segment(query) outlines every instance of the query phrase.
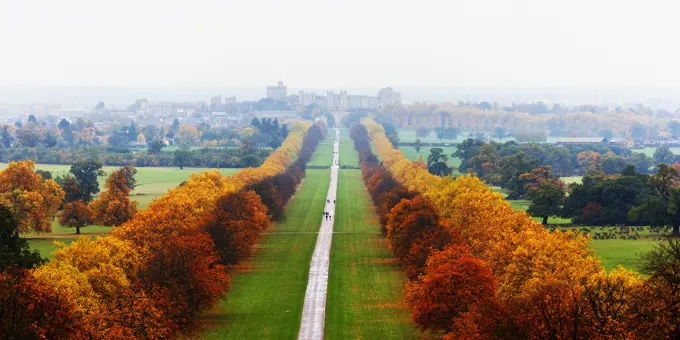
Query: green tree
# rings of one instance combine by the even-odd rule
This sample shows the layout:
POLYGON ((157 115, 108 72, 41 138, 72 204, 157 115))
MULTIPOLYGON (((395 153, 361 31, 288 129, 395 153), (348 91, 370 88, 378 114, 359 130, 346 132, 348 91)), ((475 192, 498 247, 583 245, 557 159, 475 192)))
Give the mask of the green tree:
POLYGON ((392 145, 396 150, 398 147, 398 146, 400 139, 397 134, 394 134, 387 136, 389 141, 390 141, 392 145))
POLYGON ((128 129, 127 135, 127 139, 129 142, 133 142, 137 140, 137 135, 138 137, 139 133, 135 124, 134 125, 134 121, 132 121, 128 129))
POLYGON ((162 148, 166 146, 165 145, 161 140, 156 139, 152 140, 148 143, 148 153, 153 154, 159 154, 162 150, 162 148))
POLYGON ((675 156, 670 150, 668 146, 664 145, 662 146, 657 148, 653 156, 654 162, 657 164, 669 164, 667 165, 673 164, 675 160, 675 156))
POLYGON ((525 186, 527 189, 527 195, 531 202, 527 211, 530 215, 542 218, 542 224, 547 224, 549 217, 560 215, 562 205, 566 194, 563 182, 558 178, 553 176, 549 166, 541 168, 536 168, 529 173, 521 176, 528 182, 525 186))
POLYGON ((430 154, 427 159, 428 171, 432 174, 440 176, 447 176, 451 173, 451 169, 447 166, 448 156, 443 153, 443 149, 439 148, 430 148, 430 154))
POLYGON ((180 128, 180 124, 178 120, 179 119, 174 119, 174 120, 170 128, 170 132, 174 133, 172 134, 176 134, 178 133, 180 128))
POLYGON ((636 172, 644 174, 648 174, 650 171, 650 169, 653 165, 653 159, 649 157, 643 153, 634 152, 628 157, 628 162, 634 166, 636 172))
POLYGON ((173 162, 175 166, 178 166, 181 170, 185 166, 189 164, 191 159, 191 152, 187 150, 176 150, 174 154, 173 162))
POLYGON ((25 269, 30 269, 41 264, 43 260, 37 250, 31 250, 27 240, 19 237, 18 228, 18 222, 8 207, 4 206, 0 206, 0 272, 11 266, 13 266, 25 269))
POLYGON ((61 120, 58 125, 58 129, 63 130, 70 127, 70 123, 65 119, 61 119, 61 120))
POLYGON ((416 140, 413 144, 414 149, 419 153, 422 146, 422 143, 420 139, 416 139, 416 140))
POLYGON ((676 169, 665 164, 659 164, 657 173, 649 177, 649 184, 654 193, 640 205, 632 208, 629 213, 629 219, 633 221, 648 220, 650 225, 656 227, 669 226, 673 228, 673 235, 676 237, 680 236, 680 188, 677 187, 680 182, 680 175, 676 169))
POLYGON ((5 148, 10 148, 12 143, 14 139, 10 132, 9 131, 9 126, 3 126, 0 138, 1 136, 2 144, 3 144, 5 148))
POLYGON ((92 200, 93 196, 99 192, 99 186, 98 177, 105 176, 106 174, 102 169, 102 165, 99 161, 91 160, 85 160, 73 164, 70 169, 70 173, 74 176, 76 183, 81 195, 82 200, 86 203, 88 203, 92 200))

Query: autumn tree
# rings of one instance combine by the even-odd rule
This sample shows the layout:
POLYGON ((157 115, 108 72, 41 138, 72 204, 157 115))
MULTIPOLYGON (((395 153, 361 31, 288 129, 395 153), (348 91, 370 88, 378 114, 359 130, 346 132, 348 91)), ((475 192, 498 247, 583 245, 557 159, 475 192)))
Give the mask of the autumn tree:
POLYGON ((68 202, 63 205, 61 213, 59 215, 59 223, 64 226, 74 228, 76 228, 76 234, 80 236, 80 229, 92 223, 92 216, 91 212, 86 204, 81 200, 72 202, 68 202))
POLYGON ((5 271, 0 271, 0 336, 4 339, 74 339, 81 322, 75 315, 73 302, 57 292, 48 285, 39 282, 32 276, 30 272, 22 269, 13 268, 5 271))
POLYGON ((424 266, 428 256, 432 250, 442 249, 451 242, 452 236, 446 221, 440 220, 437 213, 429 202, 421 196, 417 196, 410 200, 404 199, 391 210, 386 228, 387 232, 386 237, 389 242, 389 248, 403 263, 408 276, 412 279, 416 278, 424 266))
POLYGON ((19 222, 18 231, 21 233, 30 231, 45 232, 51 231, 52 222, 64 197, 64 192, 54 180, 44 180, 35 172, 33 161, 22 161, 20 162, 11 162, 6 170, 0 171, 0 204, 8 207, 19 222))
POLYGON ((249 255, 252 246, 258 238, 261 232, 267 229, 270 223, 266 207, 254 191, 228 193, 219 199, 215 208, 207 219, 209 221, 205 227, 212 239, 222 264, 233 265, 249 255))
POLYGON ((210 236, 205 232, 197 230, 193 231, 185 230, 179 236, 166 233, 154 236, 160 239, 163 247, 153 251, 152 255, 146 262, 139 275, 142 286, 148 291, 159 290, 167 304, 158 307, 181 329, 188 329, 194 325, 201 311, 214 305, 223 295, 229 287, 230 280, 216 253, 210 236))
POLYGON ((482 261, 473 257, 465 246, 454 245, 439 252, 435 252, 428 261, 424 274, 408 293, 408 298, 411 303, 414 321, 423 329, 427 329, 458 333, 458 338, 467 338, 474 333, 481 333, 479 329, 489 316, 489 312, 496 306, 495 295, 496 285, 490 268, 482 261), (459 325, 468 325, 467 329, 459 325))
POLYGON ((93 215, 93 219, 96 224, 111 226, 117 226, 124 223, 134 216, 137 210, 137 202, 129 200, 129 195, 136 183, 134 176, 137 172, 134 167, 126 166, 112 172, 106 181, 106 191, 102 193, 98 199, 90 203, 89 207, 93 215))

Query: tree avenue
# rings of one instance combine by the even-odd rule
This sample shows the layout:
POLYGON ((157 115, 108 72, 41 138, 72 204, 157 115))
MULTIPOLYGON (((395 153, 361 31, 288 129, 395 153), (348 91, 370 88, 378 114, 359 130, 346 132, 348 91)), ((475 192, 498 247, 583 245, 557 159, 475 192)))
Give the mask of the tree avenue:
MULTIPOLYGON (((570 231, 549 230, 523 212, 514 210, 500 195, 492 191, 477 176, 443 177, 430 174, 422 163, 408 161, 399 150, 394 148, 379 123, 364 117, 362 125, 353 136, 360 154, 367 188, 380 212, 388 214, 388 239, 400 248, 391 247, 408 272, 410 256, 418 254, 423 261, 415 278, 410 274, 405 294, 413 313, 413 320, 423 329, 433 331, 447 339, 490 338, 570 339, 577 338, 674 338, 680 336, 680 317, 677 311, 679 272, 670 268, 680 264, 680 252, 676 251, 677 239, 664 240, 646 259, 645 276, 620 268, 608 273, 604 270, 588 245, 589 238, 570 231), (434 226, 432 216, 425 220, 419 217, 394 219, 404 212, 398 207, 408 200, 392 198, 408 195, 420 195, 432 205, 442 227, 451 235, 450 241, 441 246, 428 239, 429 233, 416 233, 425 225, 434 226), (408 255, 396 249, 408 249, 409 243, 400 235, 410 235, 403 232, 393 234, 390 221, 412 231, 408 255), (371 144, 382 162, 371 166, 371 144), (397 221, 423 221, 410 226, 397 221), (380 208, 386 202, 391 202, 391 207, 380 208)), ((527 192, 535 196, 534 208, 544 216, 555 213, 558 203, 564 196, 560 181, 551 174, 551 168, 537 168, 523 179, 527 192)), ((677 172, 660 166, 660 171, 648 181, 658 196, 642 200, 640 211, 649 211, 647 207, 663 210, 671 220, 676 212, 672 209, 677 183, 677 172)), ((635 183, 637 176, 632 168, 623 172, 628 181, 635 183)), ((597 159, 583 154, 584 165, 597 159)), ((663 223, 673 226, 672 220, 663 223)))

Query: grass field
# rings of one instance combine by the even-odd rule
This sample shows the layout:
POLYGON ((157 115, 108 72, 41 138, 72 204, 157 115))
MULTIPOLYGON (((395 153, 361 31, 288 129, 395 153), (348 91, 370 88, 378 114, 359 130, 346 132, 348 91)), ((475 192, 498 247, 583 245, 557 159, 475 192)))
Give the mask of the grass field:
POLYGON ((338 200, 331 253, 325 329, 325 339, 417 339, 419 333, 410 320, 403 298, 403 286, 405 277, 396 259, 388 252, 386 240, 380 235, 378 222, 362 180, 360 170, 340 170, 338 200))
MULTIPOLYGON (((605 240, 591 240, 590 245, 595 252, 595 255, 600 258, 605 269, 611 270, 620 265, 629 270, 639 270, 642 263, 643 263, 642 256, 654 247, 658 235, 653 235, 641 233, 641 238, 637 240, 609 239, 605 240)), ((528 209, 530 202, 527 200, 514 200, 508 201, 513 208, 524 211, 528 209)), ((570 219, 555 217, 550 217, 547 223, 571 223, 570 219)), ((541 218, 534 218, 535 221, 541 222, 541 218)))
POLYGON ((286 209, 284 221, 277 223, 269 233, 265 234, 253 256, 241 267, 232 272, 232 287, 225 300, 219 303, 217 308, 205 317, 206 327, 200 337, 204 339, 295 339, 298 332, 311 258, 316 241, 329 183, 330 170, 320 169, 308 169, 306 178, 286 209))
MULTIPOLYGON (((186 168, 182 170, 176 168, 154 167, 139 167, 136 175, 137 185, 130 198, 137 201, 140 208, 146 208, 154 198, 162 197, 169 189, 177 187, 181 182, 188 180, 191 174, 198 173, 212 169, 194 168, 186 168)), ((52 225, 52 233, 40 235, 28 234, 23 236, 31 238, 29 242, 33 248, 39 250, 43 257, 51 258, 51 253, 54 249, 53 238, 58 237, 60 241, 70 243, 76 239, 75 228, 63 228, 55 218, 52 225)), ((67 174, 71 165, 37 164, 36 169, 51 171, 54 177, 67 174)), ((95 226, 88 226, 81 229, 81 234, 91 236, 100 235, 110 231, 111 227, 95 226)), ((221 173, 225 175, 233 174, 241 169, 220 169, 221 173)), ((102 168, 108 175, 118 167, 106 166, 102 168)), ((105 177, 99 179, 100 183, 100 190, 104 190, 105 177)), ((0 170, 7 168, 7 163, 0 163, 0 170)))
MULTIPOLYGON (((631 151, 640 153, 644 153, 646 155, 650 157, 653 157, 654 153, 655 152, 657 148, 655 147, 644 147, 646 148, 638 149, 631 149, 631 151)), ((674 154, 676 155, 680 155, 680 147, 669 147, 670 151, 674 154)))

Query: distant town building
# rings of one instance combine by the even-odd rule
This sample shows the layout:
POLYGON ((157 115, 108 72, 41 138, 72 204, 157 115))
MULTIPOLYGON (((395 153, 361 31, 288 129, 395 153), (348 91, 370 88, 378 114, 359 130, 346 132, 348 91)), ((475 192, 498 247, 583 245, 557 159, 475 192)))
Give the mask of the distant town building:
POLYGON ((68 120, 81 118, 85 117, 86 113, 86 110, 82 109, 59 109, 59 115, 61 119, 65 119, 68 120))
POLYGON ((347 98, 347 91, 340 91, 337 95, 332 91, 327 91, 326 96, 326 109, 331 110, 346 110, 348 105, 347 98))
POLYGON ((238 102, 236 96, 232 96, 230 97, 225 97, 224 104, 226 105, 237 104, 238 102))
POLYGON ((308 106, 315 103, 315 100, 316 94, 312 92, 313 93, 307 93, 303 91, 299 91, 298 96, 298 103, 299 105, 308 106))
POLYGON ((222 105, 222 97, 220 96, 215 96, 210 98, 210 102, 211 106, 217 107, 221 105, 222 105))
POLYGON ((282 81, 279 81, 277 85, 275 86, 267 86, 266 89, 266 98, 268 99, 279 100, 286 100, 288 96, 287 95, 287 88, 282 81))
POLYGON ((378 92, 378 96, 380 99, 380 107, 378 108, 383 108, 391 105, 395 105, 401 102, 401 92, 395 92, 391 87, 387 87, 382 89, 378 92))

